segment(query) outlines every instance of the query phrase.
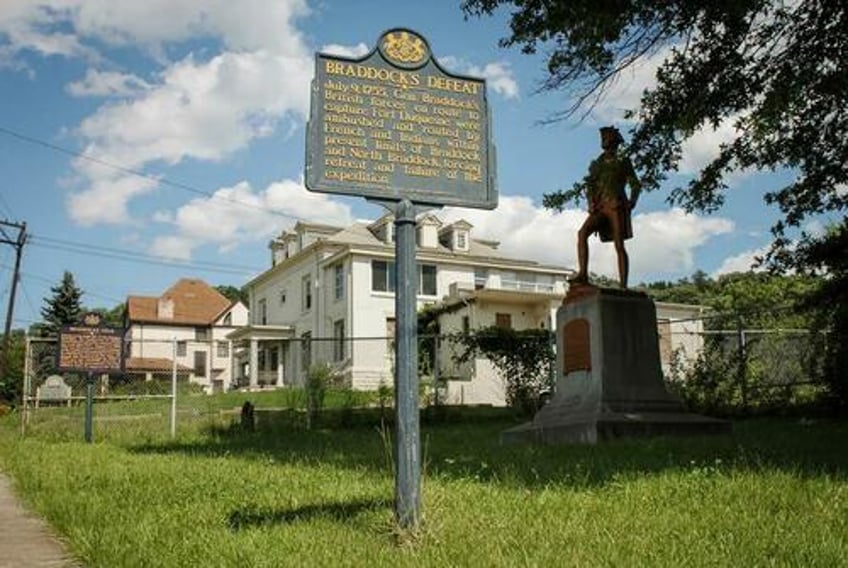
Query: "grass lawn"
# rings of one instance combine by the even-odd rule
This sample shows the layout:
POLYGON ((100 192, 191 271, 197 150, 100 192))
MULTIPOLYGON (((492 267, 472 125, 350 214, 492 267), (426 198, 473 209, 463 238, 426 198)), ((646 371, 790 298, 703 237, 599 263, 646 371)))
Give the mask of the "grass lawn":
POLYGON ((489 412, 475 418, 473 411, 447 422, 423 426, 424 460, 424 526, 419 535, 397 535, 393 528, 393 478, 385 431, 367 423, 342 428, 337 420, 325 420, 325 427, 306 432, 293 414, 260 421, 259 432, 247 433, 235 428, 209 428, 209 420, 182 421, 177 441, 130 423, 114 424, 91 446, 77 441, 81 436, 47 432, 47 427, 21 441, 16 415, 0 419, 0 468, 12 477, 22 497, 65 536, 73 553, 87 566, 697 566, 846 566, 848 561, 848 422, 789 420, 740 421, 729 437, 618 441, 593 447, 503 447, 498 444, 498 432, 514 424, 508 415, 489 412))

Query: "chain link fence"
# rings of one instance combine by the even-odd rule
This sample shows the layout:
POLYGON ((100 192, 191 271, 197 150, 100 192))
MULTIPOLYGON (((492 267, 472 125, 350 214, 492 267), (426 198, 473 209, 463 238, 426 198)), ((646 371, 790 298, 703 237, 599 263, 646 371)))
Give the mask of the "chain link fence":
POLYGON ((670 350, 664 366, 667 381, 693 408, 706 412, 729 414, 746 414, 764 411, 779 411, 816 402, 827 390, 822 371, 824 334, 802 329, 738 329, 705 330, 697 332, 671 332, 672 343, 699 346, 693 358, 693 352, 686 353, 680 348, 670 350))
MULTIPOLYGON (((28 338, 20 424, 24 434, 83 440, 87 380, 94 380, 94 438, 140 440, 184 435, 241 422, 243 405, 249 401, 259 423, 276 415, 304 421, 315 400, 315 387, 321 392, 320 406, 352 415, 360 409, 379 409, 381 416, 389 416, 394 400, 394 338, 390 336, 368 337, 313 337, 306 333, 298 337, 274 337, 237 340, 159 339, 133 339, 127 346, 125 372, 90 377, 79 373, 58 373, 56 339, 28 338)), ((702 321, 659 323, 660 356, 667 382, 696 411, 740 414, 801 404, 816 399, 825 389, 820 368, 822 335, 804 330, 751 329, 705 330, 702 321)), ((508 398, 507 380, 493 362, 480 355, 462 358, 468 346, 462 334, 419 336, 418 356, 421 406, 503 406, 508 398)), ((533 388, 543 390, 554 383, 552 368, 547 376, 536 377, 533 388)), ((516 352, 527 347, 515 344, 516 352)))

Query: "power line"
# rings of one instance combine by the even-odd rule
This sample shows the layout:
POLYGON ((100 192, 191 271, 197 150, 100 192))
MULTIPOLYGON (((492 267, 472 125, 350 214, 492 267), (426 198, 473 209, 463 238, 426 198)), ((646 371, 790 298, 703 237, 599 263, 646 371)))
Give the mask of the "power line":
POLYGON ((191 269, 235 275, 244 276, 246 270, 242 269, 232 269, 191 263, 177 262, 163 259, 161 260, 136 256, 105 252, 94 250, 88 250, 78 247, 55 244, 49 244, 42 242, 36 241, 32 243, 34 246, 78 254, 86 256, 93 256, 136 263, 147 264, 179 269, 191 269))
POLYGON ((161 176, 155 176, 136 169, 121 165, 95 156, 54 144, 45 140, 24 134, 0 125, 0 133, 19 140, 87 161, 130 175, 160 184, 210 198, 222 200, 245 207, 280 216, 288 219, 299 220, 296 216, 274 208, 254 204, 231 197, 221 195, 161 176))
MULTIPOLYGON (((20 274, 21 278, 43 282, 51 285, 55 285, 57 281, 54 279, 49 278, 42 275, 37 275, 30 272, 22 272, 20 274)), ((92 291, 87 287, 86 287, 83 294, 112 302, 122 303, 124 299, 117 299, 113 297, 92 291)), ((11 266, 0 262, 0 268, 12 268, 11 266)))
POLYGON ((199 261, 183 262, 161 255, 156 255, 127 249, 123 249, 98 245, 65 239, 60 239, 39 235, 32 235, 32 237, 38 241, 43 241, 57 245, 79 248, 85 251, 94 250, 101 251, 106 253, 137 257, 141 259, 185 265, 190 264, 198 267, 205 266, 215 268, 221 268, 229 270, 259 271, 263 270, 255 266, 251 266, 205 261, 199 261))

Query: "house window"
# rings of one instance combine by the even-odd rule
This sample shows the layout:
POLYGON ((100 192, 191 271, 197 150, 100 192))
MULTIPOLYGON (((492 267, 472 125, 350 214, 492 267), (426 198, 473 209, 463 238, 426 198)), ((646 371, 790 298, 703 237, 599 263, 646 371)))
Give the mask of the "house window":
POLYGON ((436 274, 437 270, 435 265, 425 265, 418 265, 419 279, 418 294, 435 296, 437 292, 436 279, 436 274))
POLYGON ((485 288, 488 280, 488 270, 483 268, 475 268, 474 276, 475 286, 475 290, 477 290, 485 288))
MULTIPOLYGON (((372 291, 387 292, 395 292, 396 272, 395 263, 390 261, 382 261, 374 260, 372 263, 372 291)), ((433 296, 437 294, 437 278, 436 280, 437 268, 435 265, 418 265, 417 269, 418 273, 418 286, 417 293, 421 295, 428 295, 433 296)))
POLYGON ((456 234, 456 248, 464 251, 467 247, 467 233, 463 231, 458 231, 456 234))
POLYGON ((257 304, 257 308, 256 323, 262 325, 267 325, 267 303, 264 298, 259 300, 257 304))
POLYGON ((228 326, 232 325, 232 312, 228 312, 224 317, 222 324, 225 326, 228 326))
POLYGON ((210 336, 209 335, 209 329, 202 327, 195 327, 195 341, 200 342, 205 342, 209 341, 210 336))
POLYGON ((284 289, 280 291, 279 296, 279 304, 283 306, 286 302, 287 296, 287 291, 288 290, 284 289))
POLYGON ((496 313, 496 324, 495 322, 496 327, 504 329, 508 329, 512 328, 511 314, 505 313, 496 313))
POLYGON ((333 353, 334 361, 342 361, 345 357, 345 321, 342 319, 334 322, 333 330, 334 346, 333 353))
POLYGON ((229 346, 228 342, 224 341, 217 341, 217 357, 221 358, 225 358, 229 356, 229 346))
POLYGON ((207 373, 207 353, 204 349, 204 351, 194 351, 194 375, 201 377, 205 377, 207 373))
POLYGON ((395 268, 394 262, 388 261, 372 260, 371 264, 372 272, 372 291, 385 292, 394 292, 396 279, 395 268))
POLYGON ((311 309, 312 305, 312 293, 311 276, 307 275, 308 276, 303 277, 302 284, 302 307, 303 311, 311 309))
POLYGON ((185 341, 178 341, 177 344, 176 348, 177 356, 180 357, 185 357, 187 354, 187 342, 185 341))
POLYGON ((311 332, 304 332, 301 336, 301 367, 304 373, 307 373, 311 364, 311 332))
POLYGON ((343 264, 337 264, 334 268, 334 297, 336 301, 343 299, 344 295, 344 277, 345 277, 343 264))

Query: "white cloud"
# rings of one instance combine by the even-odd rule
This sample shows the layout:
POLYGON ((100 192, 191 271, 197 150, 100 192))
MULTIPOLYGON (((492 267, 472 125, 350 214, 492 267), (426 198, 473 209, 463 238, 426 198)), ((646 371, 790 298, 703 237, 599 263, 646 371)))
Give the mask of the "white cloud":
POLYGON ((719 124, 718 128, 713 128, 710 124, 705 124, 683 143, 681 150, 681 160, 679 166, 680 173, 694 173, 698 172, 718 156, 721 146, 732 143, 741 133, 735 128, 735 122, 739 118, 735 116, 726 119, 719 124))
POLYGON ((89 69, 83 79, 70 83, 66 87, 67 92, 73 96, 79 97, 90 96, 127 96, 136 95, 150 88, 149 84, 142 79, 134 75, 110 71, 102 71, 95 69, 89 69))
POLYGON ((446 56, 438 59, 440 65, 453 73, 479 77, 486 79, 487 85, 491 90, 507 99, 519 99, 519 87, 508 62, 492 62, 482 66, 473 65, 460 58, 453 56, 446 56))
MULTIPOLYGON (((528 197, 501 196, 498 208, 493 211, 446 209, 444 216, 449 221, 464 218, 474 225, 473 234, 477 237, 501 241, 501 249, 510 255, 577 269, 576 235, 586 216, 585 211, 570 208, 558 213, 535 206, 528 197)), ((695 267, 694 258, 695 249, 717 235, 733 230, 733 222, 717 217, 703 217, 686 213, 679 208, 666 211, 635 214, 633 221, 634 238, 627 242, 631 268, 631 281, 643 280, 653 273, 689 273, 695 267)), ((593 237, 590 241, 590 271, 617 278, 616 255, 613 247, 593 237)))
MULTIPOLYGON (((251 36, 239 18, 249 21, 262 20, 256 10, 267 3, 257 0, 238 4, 238 18, 233 17, 236 4, 206 1, 191 5, 167 2, 105 2, 94 0, 83 5, 67 0, 70 9, 63 13, 82 37, 94 37, 111 43, 172 41, 215 33, 237 51, 224 51, 204 61, 190 55, 167 66, 149 81, 116 72, 89 70, 84 78, 67 86, 72 95, 115 95, 121 98, 108 101, 81 122, 75 132, 85 144, 85 153, 106 162, 134 170, 143 170, 152 163, 176 164, 186 159, 220 160, 247 146, 252 140, 272 134, 283 119, 299 121, 307 115, 313 63, 311 54, 289 19, 306 11, 301 1, 269 3, 265 17, 276 24, 272 35, 265 22, 251 36), (149 22, 136 22, 149 16, 153 21, 169 20, 161 30, 149 22), (267 33, 265 45, 258 40, 267 33)), ((130 220, 127 201, 155 187, 149 180, 134 180, 82 158, 72 162, 81 186, 68 200, 71 218, 82 224, 126 222, 130 220)))
POLYGON ((768 245, 759 248, 747 250, 727 258, 722 263, 713 273, 711 277, 716 278, 724 274, 739 272, 747 272, 752 270, 759 271, 765 270, 761 267, 754 267, 757 262, 757 257, 764 257, 769 249, 768 245))
POLYGON ((0 5, 0 40, 5 40, 5 58, 13 58, 20 52, 30 50, 45 56, 59 55, 68 57, 81 56, 90 56, 92 51, 82 45, 75 34, 58 30, 57 25, 71 18, 74 11, 74 6, 77 2, 57 0, 45 2, 36 2, 29 0, 4 0, 0 5))
POLYGON ((353 46, 347 46, 336 44, 329 44, 322 47, 319 51, 326 54, 351 58, 359 58, 369 53, 370 49, 365 43, 361 42, 353 46))
POLYGON ((624 121, 624 112, 638 107, 645 89, 653 88, 657 84, 656 75, 658 69, 671 52, 669 48, 659 51, 651 56, 640 60, 623 70, 598 100, 588 99, 587 104, 595 103, 591 110, 591 115, 600 122, 617 122, 624 121))
POLYGON ((242 0, 238 2, 215 0, 194 0, 190 2, 175 2, 169 0, 4 0, 0 5, 0 36, 4 36, 15 51, 30 49, 45 55, 77 56, 93 52, 83 43, 93 40, 112 45, 145 45, 155 51, 165 44, 200 37, 218 38, 229 48, 235 50, 268 50, 278 53, 289 53, 303 43, 301 35, 289 25, 292 19, 306 15, 309 11, 305 0, 242 0))
POLYGON ((70 217, 76 222, 84 226, 89 226, 100 223, 109 224, 123 224, 132 221, 127 208, 128 201, 134 197, 153 191, 156 186, 155 180, 133 176, 124 175, 120 173, 101 171, 101 175, 91 179, 91 183, 85 191, 70 194, 67 199, 67 206, 70 217))
POLYGON ((308 192, 300 181, 284 180, 270 184, 264 191, 254 191, 246 181, 230 187, 222 188, 215 192, 212 197, 194 199, 172 212, 158 211, 153 219, 173 225, 175 233, 154 239, 152 253, 183 260, 189 259, 194 249, 205 244, 215 244, 224 252, 244 243, 262 241, 299 219, 343 226, 353 221, 349 207, 332 200, 325 194, 308 192))
POLYGON ((225 52, 206 62, 197 62, 191 56, 175 64, 164 72, 158 84, 133 100, 107 103, 81 123, 77 133, 99 147, 99 155, 106 154, 122 164, 134 166, 158 160, 175 164, 184 158, 217 159, 243 147, 255 137, 267 134, 268 126, 289 113, 304 118, 308 107, 308 85, 312 70, 308 58, 273 55, 267 52, 236 53, 225 52))
POLYGON ((487 85, 495 92, 507 99, 517 99, 519 96, 519 88, 508 62, 493 62, 487 64, 481 68, 476 66, 472 66, 468 68, 468 74, 472 76, 482 77, 487 80, 487 85))

